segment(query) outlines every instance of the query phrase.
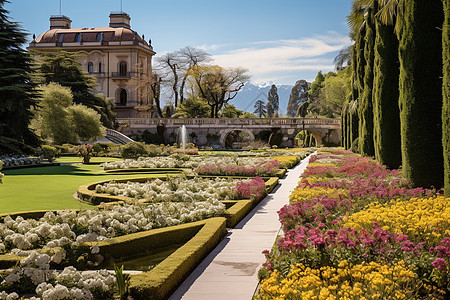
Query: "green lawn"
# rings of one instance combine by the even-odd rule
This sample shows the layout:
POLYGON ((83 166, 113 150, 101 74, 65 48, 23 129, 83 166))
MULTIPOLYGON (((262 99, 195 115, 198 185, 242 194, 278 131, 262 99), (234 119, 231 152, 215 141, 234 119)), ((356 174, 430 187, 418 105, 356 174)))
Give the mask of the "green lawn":
MULTIPOLYGON (((119 175, 107 174, 99 166, 100 162, 110 161, 119 159, 111 158, 97 157, 90 160, 95 164, 81 165, 83 164, 16 169, 1 171, 6 175, 3 179, 3 184, 0 184, 0 213, 37 210, 68 209, 78 209, 82 207, 86 208, 91 206, 79 203, 73 196, 79 186, 93 182, 111 179, 143 177, 143 176, 152 177, 160 176, 162 174, 133 174, 119 175)), ((62 157, 56 162, 67 163, 79 163, 82 159, 78 157, 62 157)))

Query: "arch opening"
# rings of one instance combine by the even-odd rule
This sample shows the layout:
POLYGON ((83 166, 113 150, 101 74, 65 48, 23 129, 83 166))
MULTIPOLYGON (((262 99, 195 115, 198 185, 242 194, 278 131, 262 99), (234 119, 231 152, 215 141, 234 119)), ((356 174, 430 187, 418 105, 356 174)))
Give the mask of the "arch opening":
POLYGON ((294 139, 294 145, 300 147, 314 147, 318 146, 322 144, 322 140, 320 136, 317 132, 306 129, 304 130, 300 130, 296 135, 294 139))
POLYGON ((119 106, 126 106, 127 104, 127 92, 126 90, 122 88, 117 91, 117 97, 118 101, 116 101, 116 105, 119 106))
POLYGON ((225 148, 230 149, 242 149, 242 148, 247 146, 254 140, 254 136, 249 131, 239 130, 232 130, 225 134, 223 144, 225 148))

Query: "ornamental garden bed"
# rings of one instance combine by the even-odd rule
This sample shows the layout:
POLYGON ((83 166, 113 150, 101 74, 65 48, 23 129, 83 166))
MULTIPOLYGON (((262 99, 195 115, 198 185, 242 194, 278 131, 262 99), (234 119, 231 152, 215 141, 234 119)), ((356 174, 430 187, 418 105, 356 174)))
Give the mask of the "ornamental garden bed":
POLYGON ((450 294, 450 269, 449 265, 450 249, 450 200, 432 190, 411 187, 402 179, 400 170, 389 170, 369 158, 363 158, 348 151, 336 150, 323 150, 310 158, 310 162, 297 187, 290 196, 290 204, 280 208, 279 216, 284 232, 271 250, 264 250, 267 261, 259 272, 261 287, 256 299, 291 298, 305 298, 310 295, 327 298, 342 298, 359 299, 363 298, 422 299, 447 299, 450 294))
POLYGON ((86 185, 80 186, 77 193, 79 198, 90 203, 98 205, 103 202, 126 203, 144 203, 149 202, 151 198, 154 202, 163 201, 175 201, 179 202, 185 200, 206 201, 213 197, 227 205, 226 210, 224 215, 227 219, 227 227, 234 227, 266 194, 271 192, 275 188, 278 183, 278 177, 269 177, 262 179, 255 178, 255 179, 239 177, 219 177, 205 176, 203 177, 191 177, 190 179, 162 177, 158 180, 153 178, 136 178, 97 182, 86 185), (107 192, 109 188, 114 195, 97 192, 102 189, 107 192), (201 192, 202 186, 209 191, 205 194, 201 192), (173 189, 169 190, 164 187, 164 183, 173 189), (167 179, 172 182, 167 183, 167 179), (124 194, 128 196, 121 196, 124 194), (244 197, 248 199, 241 199, 244 197))

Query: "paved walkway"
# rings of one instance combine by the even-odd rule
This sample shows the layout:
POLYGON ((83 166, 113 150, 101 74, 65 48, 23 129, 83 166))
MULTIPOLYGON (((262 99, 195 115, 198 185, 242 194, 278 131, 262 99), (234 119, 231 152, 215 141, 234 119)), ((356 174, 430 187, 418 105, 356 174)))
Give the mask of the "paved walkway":
POLYGON ((285 178, 280 180, 280 184, 234 228, 230 230, 226 237, 220 243, 203 261, 172 295, 169 300, 183 299, 188 300, 199 300, 208 299, 220 300, 224 299, 243 300, 250 300, 254 294, 258 283, 257 274, 259 267, 265 262, 265 258, 261 251, 271 248, 281 227, 277 212, 280 208, 289 202, 289 195, 297 185, 300 177, 307 165, 309 156, 293 169, 289 170, 285 178))

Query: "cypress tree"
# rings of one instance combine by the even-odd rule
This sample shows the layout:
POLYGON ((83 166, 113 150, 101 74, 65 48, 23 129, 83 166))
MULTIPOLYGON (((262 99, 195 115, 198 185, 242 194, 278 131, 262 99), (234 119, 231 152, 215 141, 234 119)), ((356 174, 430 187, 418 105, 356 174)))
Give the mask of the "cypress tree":
POLYGON ((450 0, 443 0, 444 6, 445 20, 443 26, 443 32, 442 36, 443 42, 443 65, 444 63, 443 72, 443 108, 442 112, 443 130, 443 148, 445 174, 444 181, 445 187, 444 185, 445 196, 450 198, 450 43, 449 39, 450 33, 450 0))
POLYGON ((404 177, 415 186, 427 187, 432 186, 439 187, 443 186, 444 170, 442 139, 442 39, 441 29, 443 22, 443 9, 442 0, 409 0, 404 3, 403 21, 400 32, 399 53, 400 62, 399 95, 401 126, 402 166, 404 177))
POLYGON ((358 102, 356 101, 352 101, 349 108, 350 118, 351 127, 350 134, 350 144, 349 148, 351 148, 353 144, 353 143, 359 136, 359 123, 358 106, 358 102))
POLYGON ((348 103, 346 103, 343 108, 341 115, 341 143, 342 147, 347 148, 347 122, 348 112, 348 103))
POLYGON ((277 91, 277 87, 274 85, 272 85, 269 91, 267 101, 267 113, 268 117, 273 117, 276 111, 277 112, 279 109, 279 97, 277 91))
POLYGON ((27 52, 21 47, 26 41, 26 34, 17 23, 9 20, 8 11, 4 9, 4 5, 10 1, 0 0, 0 99, 1 103, 0 108, 0 153, 8 154, 33 151, 32 147, 39 146, 39 141, 34 132, 29 129, 29 125, 32 118, 32 114, 31 110, 36 104, 37 95, 35 90, 36 86, 30 81, 31 63, 31 58, 27 52))
POLYGON ((394 27, 381 24, 379 20, 375 20, 376 24, 375 54, 374 67, 373 97, 374 135, 374 142, 375 158, 381 163, 392 169, 400 168, 401 162, 400 115, 398 101, 399 92, 398 85, 399 70, 398 51, 398 39, 394 32, 394 27))
MULTIPOLYGON (((359 109, 359 148, 358 146, 359 153, 363 155, 374 156, 373 125, 373 109, 372 100, 373 78, 374 54, 375 27, 374 20, 374 14, 377 8, 368 8, 366 20, 365 45, 364 50, 365 66, 363 79, 364 83, 363 92, 360 98, 359 109)), ((374 4, 375 7, 376 2, 374 4)))

